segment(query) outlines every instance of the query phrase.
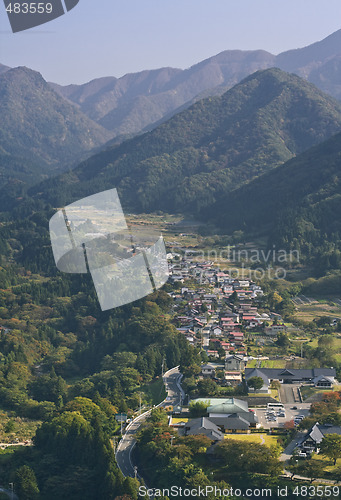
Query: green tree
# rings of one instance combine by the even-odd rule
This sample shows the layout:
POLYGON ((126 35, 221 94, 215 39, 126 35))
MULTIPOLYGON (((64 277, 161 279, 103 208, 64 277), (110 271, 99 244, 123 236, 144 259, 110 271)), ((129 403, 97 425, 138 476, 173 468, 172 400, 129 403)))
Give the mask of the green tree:
POLYGON ((264 383, 263 379, 261 377, 255 376, 256 377, 252 377, 247 380, 247 385, 252 388, 256 391, 261 389, 263 387, 264 383))
POLYGON ((278 335, 276 342, 276 344, 280 347, 287 348, 290 344, 290 340, 288 336, 284 332, 280 332, 278 335))
POLYGON ((341 458, 341 435, 333 433, 325 436, 322 440, 320 447, 320 453, 332 459, 335 465, 338 458, 341 458))
POLYGON ((36 477, 34 472, 29 466, 25 465, 16 470, 14 482, 16 486, 16 490, 20 499, 23 500, 35 500, 39 498, 39 490, 36 477))
POLYGON ((277 380, 273 380, 271 383, 270 387, 273 389, 278 390, 280 390, 281 386, 281 383, 277 380))
POLYGON ((206 402, 202 402, 198 401, 196 402, 191 402, 189 406, 190 417, 193 418, 202 417, 207 415, 207 409, 210 403, 206 402))
POLYGON ((206 397, 206 396, 210 397, 214 396, 217 392, 218 387, 216 383, 212 380, 210 379, 204 379, 199 381, 197 385, 197 386, 200 396, 206 397))
POLYGON ((11 420, 9 420, 6 424, 4 429, 5 433, 9 434, 10 433, 14 431, 15 429, 15 421, 11 420))
POLYGON ((297 472, 300 475, 311 478, 310 479, 311 484, 315 479, 323 477, 324 470, 324 466, 323 462, 320 461, 322 460, 317 460, 312 458, 308 460, 305 460, 301 463, 299 464, 297 472))

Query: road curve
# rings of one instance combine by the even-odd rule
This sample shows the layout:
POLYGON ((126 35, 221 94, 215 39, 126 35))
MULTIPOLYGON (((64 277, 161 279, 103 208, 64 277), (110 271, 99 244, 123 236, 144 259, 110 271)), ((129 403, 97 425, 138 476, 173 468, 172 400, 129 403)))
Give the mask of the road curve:
MULTIPOLYGON (((150 414, 151 410, 148 410, 133 420, 127 427, 124 434, 117 447, 116 454, 116 459, 118 466, 125 477, 135 477, 134 465, 132 461, 132 451, 136 443, 135 435, 142 423, 145 422, 150 414)), ((182 376, 179 371, 179 367, 175 367, 166 372, 163 377, 164 382, 167 394, 167 398, 156 407, 175 406, 181 403, 185 396, 183 389, 181 387, 180 383, 182 376)))

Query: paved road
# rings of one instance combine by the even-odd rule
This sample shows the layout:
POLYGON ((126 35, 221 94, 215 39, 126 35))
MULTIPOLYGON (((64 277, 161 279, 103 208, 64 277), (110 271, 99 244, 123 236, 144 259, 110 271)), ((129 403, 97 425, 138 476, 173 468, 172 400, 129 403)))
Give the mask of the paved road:
POLYGON ((295 405, 299 403, 300 402, 298 398, 297 392, 297 388, 301 385, 291 384, 281 384, 280 393, 280 399, 282 403, 286 403, 295 405))
MULTIPOLYGON (((124 435, 118 445, 116 452, 116 460, 119 467, 124 476, 135 477, 135 472, 131 457, 132 451, 136 443, 135 434, 141 425, 148 417, 151 411, 149 410, 132 421, 128 426, 124 435)), ((167 398, 157 406, 162 407, 172 405, 174 406, 180 404, 181 400, 183 401, 185 395, 180 385, 180 381, 182 377, 179 371, 178 366, 166 372, 163 378, 167 393, 167 398)))
POLYGON ((9 498, 9 499, 18 500, 19 500, 18 496, 14 493, 13 493, 10 491, 2 487, 0 487, 0 492, 3 493, 7 494, 9 498))
POLYGON ((280 461, 285 462, 289 460, 292 455, 295 448, 301 440, 305 434, 304 432, 298 432, 295 437, 284 450, 280 457, 280 461))

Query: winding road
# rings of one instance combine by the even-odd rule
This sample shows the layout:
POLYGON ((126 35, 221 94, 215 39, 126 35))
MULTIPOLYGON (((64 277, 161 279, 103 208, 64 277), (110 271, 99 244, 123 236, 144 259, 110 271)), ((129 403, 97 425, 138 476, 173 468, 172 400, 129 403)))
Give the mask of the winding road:
MULTIPOLYGON (((135 472, 134 465, 132 461, 132 451, 136 443, 135 435, 142 423, 146 421, 151 412, 150 409, 133 420, 127 427, 124 434, 117 447, 116 454, 116 459, 118 466, 125 477, 135 477, 135 472)), ((180 383, 182 376, 179 371, 179 367, 175 367, 165 373, 163 378, 167 393, 167 398, 156 407, 175 406, 181 404, 185 396, 183 389, 181 387, 180 383)))

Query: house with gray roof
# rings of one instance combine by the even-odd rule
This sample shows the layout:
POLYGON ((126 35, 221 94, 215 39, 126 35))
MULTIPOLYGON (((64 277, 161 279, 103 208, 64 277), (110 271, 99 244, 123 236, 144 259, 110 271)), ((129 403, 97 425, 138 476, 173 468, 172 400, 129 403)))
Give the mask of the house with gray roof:
POLYGON ((227 355, 225 359, 225 370, 232 371, 237 371, 239 372, 244 371, 246 363, 245 364, 244 358, 243 356, 239 356, 234 354, 230 355, 227 355))
POLYGON ((188 421, 185 426, 185 435, 194 435, 203 434, 213 441, 222 441, 224 438, 224 434, 220 430, 218 426, 205 417, 201 417, 188 421))
MULTIPOLYGON (((220 428, 222 432, 231 433, 250 433, 250 421, 246 418, 244 413, 242 417, 241 414, 235 413, 225 417, 219 417, 211 416, 210 421, 216 424, 220 428)), ((250 415, 255 415, 250 412, 250 415)))
POLYGON ((330 388, 335 384, 335 380, 334 377, 327 376, 323 375, 319 375, 313 379, 313 383, 315 387, 323 387, 330 388))
POLYGON ((320 448, 320 444, 325 436, 329 434, 337 434, 341 435, 341 426, 335 426, 331 424, 326 424, 322 425, 317 422, 314 425, 303 438, 299 446, 303 450, 307 453, 317 452, 318 454, 320 448))
POLYGON ((218 401, 215 400, 207 409, 209 416, 228 415, 235 413, 248 413, 248 403, 244 401, 238 399, 232 398, 218 401))
POLYGON ((310 369, 266 368, 260 368, 256 369, 250 368, 245 368, 245 376, 246 380, 252 376, 259 376, 263 378, 264 375, 269 381, 277 380, 283 383, 311 383, 320 376, 328 377, 335 383, 336 372, 334 368, 314 368, 310 369), (257 370, 257 375, 252 374, 257 370))
POLYGON ((267 375, 261 370, 257 368, 252 368, 254 369, 246 369, 245 372, 245 378, 246 382, 251 378, 256 377, 260 377, 263 381, 263 387, 260 389, 256 391, 259 393, 269 394, 270 381, 267 375))
POLYGON ((253 411, 249 410, 247 402, 236 398, 225 398, 227 399, 219 398, 199 398, 194 401, 197 402, 204 402, 208 404, 207 412, 209 420, 215 423, 225 431, 227 430, 231 431, 246 430, 251 427, 255 427, 258 423, 258 419, 253 411), (231 418, 228 423, 226 419, 230 419, 231 418))

